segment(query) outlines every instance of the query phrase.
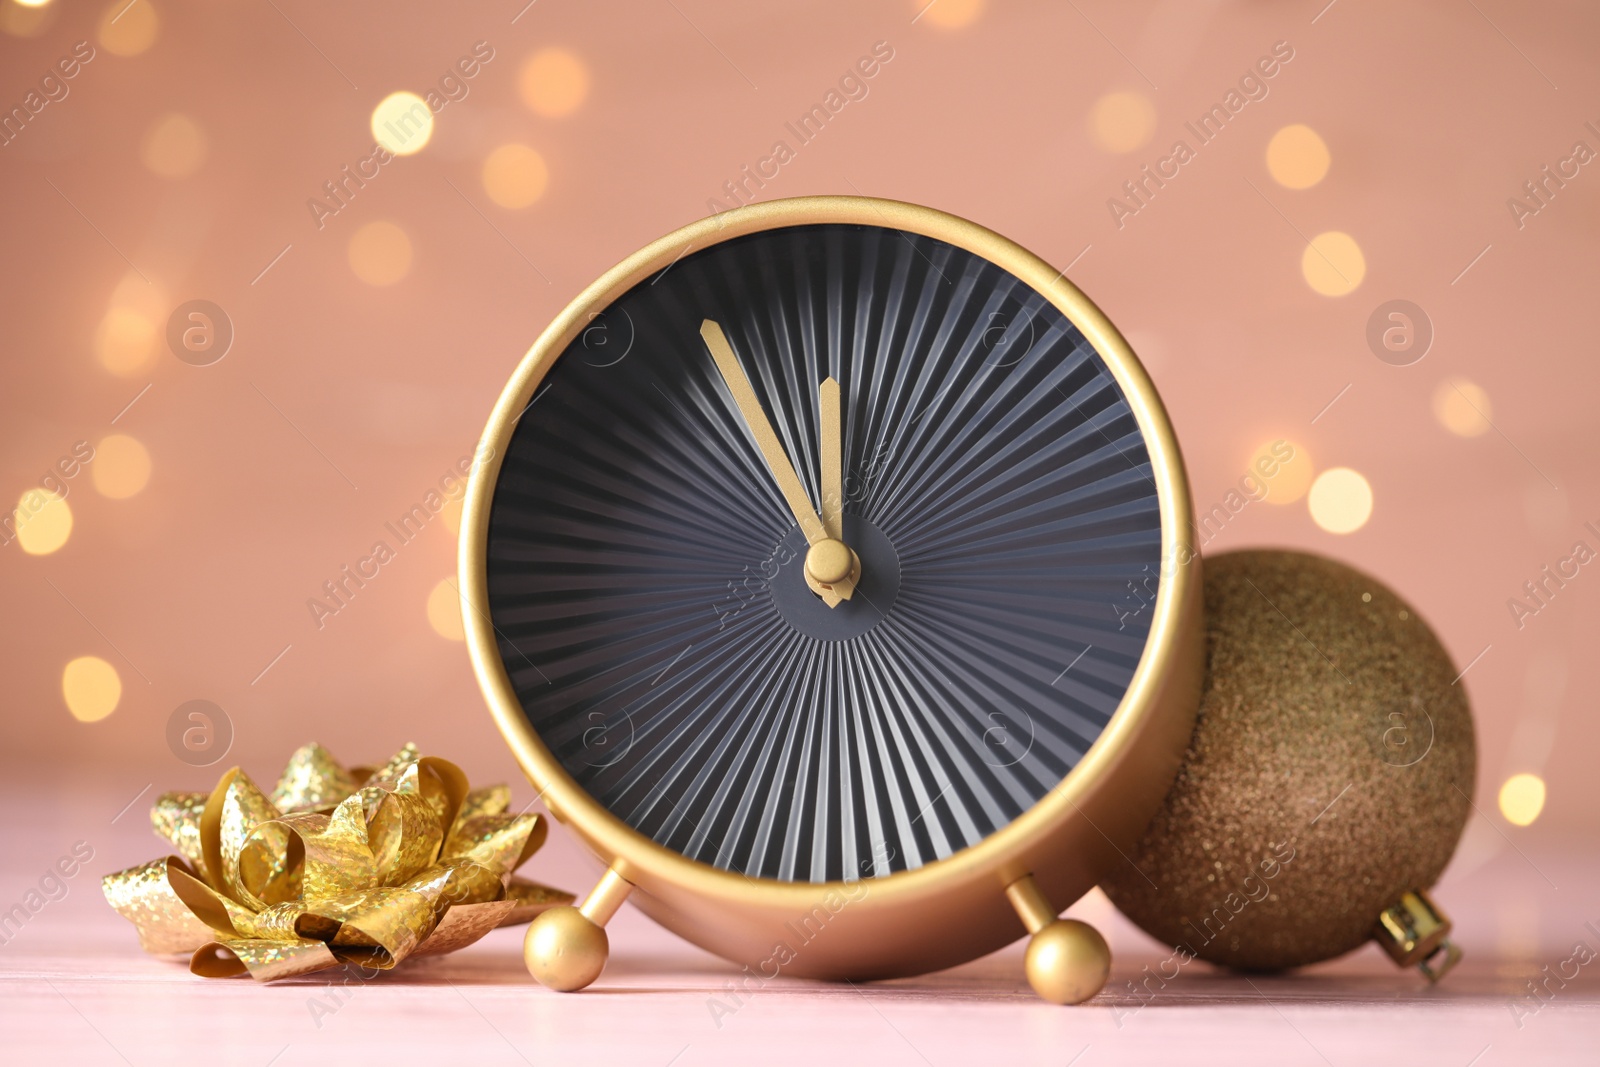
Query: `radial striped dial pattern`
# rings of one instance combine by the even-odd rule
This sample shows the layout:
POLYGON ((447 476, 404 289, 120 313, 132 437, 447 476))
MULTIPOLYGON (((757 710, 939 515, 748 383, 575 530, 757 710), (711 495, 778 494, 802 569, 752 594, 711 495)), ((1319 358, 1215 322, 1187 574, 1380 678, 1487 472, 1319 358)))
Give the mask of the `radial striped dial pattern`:
POLYGON ((1013 821, 1063 780, 1099 736, 1120 704, 1147 642, 1160 569, 1162 520, 1149 455, 1128 401, 1099 354, 1051 302, 994 263, 932 237, 863 224, 777 226, 689 252, 594 315, 546 373, 511 435, 494 489, 486 542, 487 606, 504 666, 533 731, 582 789, 628 826, 687 858, 758 878, 810 883, 879 877, 953 855, 1013 821), (843 538, 861 561, 855 596, 831 607, 805 581, 806 538, 700 330, 705 320, 719 324, 814 508, 823 508, 821 382, 838 381, 842 412, 843 538))

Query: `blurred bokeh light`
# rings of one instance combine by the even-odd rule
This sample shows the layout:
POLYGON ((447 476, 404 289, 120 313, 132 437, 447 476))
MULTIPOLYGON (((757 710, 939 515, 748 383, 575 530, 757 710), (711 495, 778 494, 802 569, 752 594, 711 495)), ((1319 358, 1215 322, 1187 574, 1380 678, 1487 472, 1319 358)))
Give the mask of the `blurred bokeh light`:
POLYGON ((146 133, 141 146, 141 157, 146 167, 156 174, 171 178, 186 177, 198 171, 205 161, 208 151, 206 136, 194 119, 182 114, 173 113, 164 116, 155 122, 146 133))
POLYGON ((412 259, 412 245, 405 231, 395 223, 385 220, 379 220, 365 224, 351 237, 348 247, 348 259, 352 270, 359 279, 370 285, 382 287, 394 284, 404 278, 409 271, 412 259))
POLYGON ((1316 524, 1325 531, 1337 534, 1350 534, 1366 524, 1373 510, 1373 493, 1366 478, 1351 468, 1339 467, 1323 471, 1312 484, 1308 498, 1309 511, 1316 524))
POLYGON ((63 698, 71 715, 81 722, 94 722, 104 719, 114 711, 120 701, 122 686, 118 672, 109 662, 96 656, 86 655, 74 659, 67 663, 62 674, 61 686, 63 698))
POLYGON ((1304 446, 1296 442, 1280 438, 1262 443, 1247 460, 1246 469, 1265 486, 1265 501, 1278 505, 1291 504, 1304 496, 1311 484, 1315 472, 1311 456, 1304 446))
POLYGON ((138 494, 148 483, 152 466, 150 455, 144 445, 134 437, 123 434, 112 434, 102 439, 95 447, 94 458, 90 468, 94 486, 103 496, 113 499, 125 499, 138 494))
POLYGON ((549 172, 544 158, 533 148, 518 142, 500 146, 490 153, 483 166, 482 180, 485 191, 492 201, 502 207, 515 210, 530 206, 543 196, 549 180, 549 172))
POLYGON ((1280 129, 1269 142, 1266 152, 1267 167, 1274 180, 1286 188, 1297 190, 1307 189, 1319 183, 1326 176, 1331 160, 1329 150, 1321 137, 1310 126, 1295 124, 1280 129))
POLYGON ((97 38, 101 46, 114 55, 128 57, 139 55, 155 44, 159 31, 160 20, 151 0, 113 0, 104 10, 97 32, 97 38))
POLYGON ((1498 803, 1501 813, 1508 821, 1517 826, 1529 826, 1538 818, 1544 807, 1546 799, 1546 784, 1540 776, 1532 773, 1518 773, 1507 779, 1502 785, 1498 794, 1498 803))
POLYGON ((388 151, 399 156, 413 155, 425 148, 431 139, 434 128, 434 116, 424 99, 415 93, 407 91, 396 91, 385 97, 373 110, 370 121, 371 131, 378 144, 388 151))
POLYGON ((986 0, 920 0, 914 0, 914 6, 921 10, 920 19, 936 27, 947 29, 956 29, 965 27, 976 21, 983 12, 986 0))
POLYGON ((1366 266, 1363 254, 1355 239, 1345 232, 1329 231, 1315 237, 1304 251, 1301 260, 1302 273, 1307 283, 1315 292, 1327 296, 1344 296, 1359 287, 1365 276, 1366 266))
POLYGON ((534 113, 547 118, 558 118, 573 114, 584 102, 590 90, 590 76, 586 64, 572 52, 559 48, 546 48, 530 56, 520 68, 519 85, 523 101, 534 113))
POLYGON ((452 579, 444 579, 437 583, 430 592, 426 604, 426 613, 430 626, 440 636, 452 641, 464 641, 464 628, 460 607, 460 599, 456 584, 452 579))
POLYGON ((1480 386, 1463 378, 1449 378, 1437 384, 1432 397, 1433 413, 1440 425, 1453 434, 1464 437, 1474 437, 1482 434, 1491 428, 1492 410, 1489 394, 1480 386))
POLYGON ((153 361, 159 349, 166 310, 164 292, 131 271, 114 288, 105 314, 94 332, 93 346, 100 364, 114 375, 127 377, 143 373, 153 361))
POLYGON ((1106 94, 1096 101, 1090 112, 1089 128, 1094 142, 1104 151, 1120 154, 1131 152, 1150 142, 1156 123, 1156 109, 1147 96, 1136 91, 1120 91, 1106 94))
POLYGON ((13 526, 17 540, 23 551, 31 555, 47 555, 60 549, 70 537, 73 527, 73 514, 65 499, 58 493, 42 488, 31 488, 22 494, 13 513, 13 526))

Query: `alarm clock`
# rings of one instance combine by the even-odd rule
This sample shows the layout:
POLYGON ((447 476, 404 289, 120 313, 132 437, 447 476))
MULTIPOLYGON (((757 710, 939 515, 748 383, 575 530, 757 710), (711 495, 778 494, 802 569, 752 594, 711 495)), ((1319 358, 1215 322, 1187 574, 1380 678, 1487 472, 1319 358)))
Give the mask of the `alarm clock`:
POLYGON ((1057 915, 1125 859, 1173 780, 1192 729, 1202 672, 1200 559, 1191 546, 1191 503, 1178 445, 1157 393, 1122 336, 1061 271, 984 227, 927 207, 860 197, 818 196, 753 204, 693 222, 631 255, 579 294, 533 343, 493 409, 467 495, 459 549, 463 613, 471 661, 495 721, 545 805, 607 868, 582 906, 547 910, 528 930, 524 953, 533 976, 552 989, 579 990, 599 976, 610 948, 604 925, 626 899, 673 932, 742 966, 753 981, 789 976, 862 980, 923 973, 973 959, 1029 934, 1026 974, 1039 995, 1062 1004, 1092 997, 1107 977, 1110 952, 1093 928, 1057 915))

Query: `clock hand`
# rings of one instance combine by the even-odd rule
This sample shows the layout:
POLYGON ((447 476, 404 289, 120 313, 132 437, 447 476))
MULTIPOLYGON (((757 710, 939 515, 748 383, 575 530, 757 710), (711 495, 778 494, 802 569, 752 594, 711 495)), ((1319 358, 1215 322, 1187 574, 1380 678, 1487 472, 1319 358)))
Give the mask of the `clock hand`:
POLYGON ((718 368, 773 475, 779 489, 810 545, 828 539, 828 534, 817 514, 813 511, 811 502, 783 446, 769 422, 751 385, 719 324, 709 319, 702 322, 701 334, 718 368))
POLYGON ((821 483, 822 487, 821 518, 830 538, 842 541, 843 478, 841 398, 838 382, 830 376, 819 386, 821 483))
POLYGON ((825 584, 846 599, 850 599, 860 576, 860 560, 843 541, 842 517, 844 503, 841 400, 839 383, 830 376, 819 385, 821 487, 822 491, 820 517, 831 541, 812 546, 806 559, 807 577, 816 585, 825 584))
POLYGON ((858 565, 852 552, 841 542, 832 537, 816 512, 782 444, 769 422, 751 385, 719 324, 707 318, 702 322, 701 335, 760 450, 780 491, 810 546, 806 563, 808 583, 832 607, 853 594, 858 565))

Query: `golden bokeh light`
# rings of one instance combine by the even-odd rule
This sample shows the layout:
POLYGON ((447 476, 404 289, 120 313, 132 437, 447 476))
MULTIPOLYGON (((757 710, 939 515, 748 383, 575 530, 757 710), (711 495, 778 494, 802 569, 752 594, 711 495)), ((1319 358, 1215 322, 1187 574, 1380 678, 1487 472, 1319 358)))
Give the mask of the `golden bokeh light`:
POLYGON ((0 0, 0 31, 15 37, 28 38, 39 36, 51 26, 59 9, 47 3, 42 5, 0 0))
POLYGON ((1098 99, 1091 109, 1089 117, 1090 134, 1098 147, 1105 151, 1118 154, 1131 152, 1148 143, 1155 129, 1156 111, 1152 102, 1143 94, 1131 91, 1120 91, 1106 94, 1098 99))
POLYGON ((1501 813, 1508 821, 1517 826, 1529 826, 1540 816, 1546 800, 1546 784, 1540 776, 1530 773, 1517 773, 1503 783, 1498 795, 1498 802, 1501 813))
POLYGON ((14 0, 19 6, 34 8, 46 6, 52 0, 14 0))
POLYGON ((1492 410, 1489 396, 1483 388, 1468 380, 1459 377, 1443 380, 1435 389, 1432 398, 1432 408, 1437 421, 1450 432, 1459 436, 1472 437, 1482 434, 1491 428, 1492 410))
POLYGON ((464 630, 457 588, 451 580, 445 579, 435 585, 428 596, 426 610, 428 621, 435 632, 448 640, 464 641, 464 630))
POLYGON ((550 118, 564 117, 576 111, 584 102, 590 89, 590 76, 586 64, 574 54, 561 48, 546 48, 530 56, 523 64, 519 73, 519 91, 526 106, 536 114, 550 118))
POLYGON ((146 369, 160 350, 165 318, 169 311, 164 292, 130 270, 121 280, 110 297, 107 313, 97 326, 93 340, 93 347, 98 360, 105 369, 120 377, 135 376, 146 369))
POLYGON ((458 536, 464 509, 464 496, 446 500, 440 514, 444 524, 452 536, 458 536))
POLYGON ((202 166, 208 156, 208 144, 204 133, 194 120, 182 114, 172 113, 159 118, 147 131, 141 145, 141 158, 147 169, 163 177, 180 178, 193 174, 202 166))
POLYGON ((548 185, 549 173, 544 158, 530 146, 517 143, 509 143, 496 148, 487 158, 483 166, 482 180, 485 191, 493 202, 504 208, 513 209, 525 208, 540 199, 548 185))
POLYGON ((1348 234, 1337 231, 1329 231, 1316 236, 1302 254, 1302 273, 1308 285, 1317 293, 1327 296, 1343 296, 1358 288, 1364 278, 1366 267, 1364 257, 1358 243, 1348 234))
POLYGON ((1264 501, 1277 505, 1287 505, 1299 500, 1307 493, 1316 472, 1310 455, 1301 444, 1284 439, 1275 439, 1261 444, 1249 457, 1247 467, 1249 474, 1265 487, 1264 501))
POLYGON ((1337 534, 1350 534, 1366 524, 1373 510, 1373 494, 1369 483, 1361 474, 1349 468, 1340 467, 1326 470, 1314 480, 1308 496, 1308 506, 1313 521, 1325 531, 1337 534))
POLYGON ((22 551, 32 555, 47 555, 60 549, 69 539, 73 526, 72 512, 65 499, 55 492, 41 488, 32 488, 22 494, 14 511, 12 527, 22 551))
POLYGON ((1273 179, 1286 188, 1300 190, 1315 186, 1325 177, 1331 162, 1331 156, 1323 139, 1310 126, 1296 124, 1281 128, 1271 139, 1266 150, 1266 161, 1268 170, 1273 179))
POLYGON ((921 12, 919 19, 935 26, 946 29, 957 29, 972 24, 982 13, 985 5, 984 0, 932 0, 913 0, 912 5, 921 12))
POLYGON ((374 109, 371 116, 371 131, 378 144, 388 151, 399 156, 412 155, 422 150, 429 143, 434 127, 434 115, 422 97, 409 91, 397 91, 386 96, 374 109))
POLYGON ((137 309, 153 317, 161 318, 168 305, 168 298, 158 284, 152 284, 149 280, 131 269, 126 272, 113 290, 109 302, 109 306, 137 309))
POLYGON ((102 495, 112 499, 124 499, 134 496, 144 489, 148 482, 152 465, 148 451, 141 442, 130 436, 114 433, 100 441, 95 447, 94 460, 90 467, 94 486, 102 495))
POLYGON ((81 656, 70 661, 63 670, 62 693, 69 712, 81 722, 94 722, 104 719, 114 711, 120 700, 122 685, 117 670, 105 660, 94 656, 81 656))
POLYGON ((101 322, 95 334, 95 350, 102 365, 113 374, 123 377, 135 375, 145 368, 157 351, 160 335, 160 322, 136 310, 124 308, 111 308, 101 322))
POLYGON ((381 220, 365 224, 351 238, 348 247, 348 257, 351 268, 359 279, 373 286, 389 286, 403 279, 409 271, 412 259, 412 246, 404 230, 394 223, 381 220))
POLYGON ((160 20, 149 0, 113 0, 104 10, 98 27, 97 38, 101 46, 112 54, 120 56, 133 56, 144 52, 153 45, 158 35, 160 20))

